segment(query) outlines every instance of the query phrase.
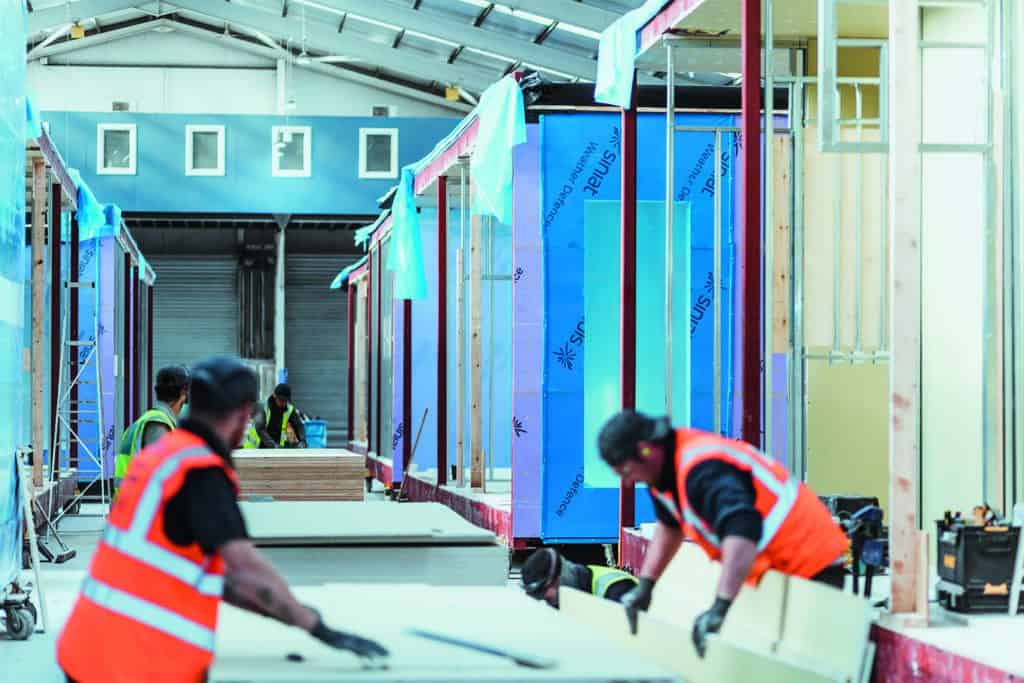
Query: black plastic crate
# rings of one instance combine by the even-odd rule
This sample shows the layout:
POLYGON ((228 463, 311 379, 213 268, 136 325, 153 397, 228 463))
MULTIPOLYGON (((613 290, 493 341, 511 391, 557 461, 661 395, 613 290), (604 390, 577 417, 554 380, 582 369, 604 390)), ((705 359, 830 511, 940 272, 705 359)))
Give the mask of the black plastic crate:
POLYGON ((947 608, 961 612, 1005 612, 1009 607, 1009 588, 1013 579, 1014 563, 1020 528, 1008 526, 978 526, 959 524, 949 526, 942 520, 937 520, 937 569, 941 580, 938 588, 939 596, 947 608))
POLYGON ((862 509, 869 506, 879 507, 879 499, 875 497, 859 495, 838 494, 820 495, 819 498, 828 509, 833 516, 845 519, 862 509))

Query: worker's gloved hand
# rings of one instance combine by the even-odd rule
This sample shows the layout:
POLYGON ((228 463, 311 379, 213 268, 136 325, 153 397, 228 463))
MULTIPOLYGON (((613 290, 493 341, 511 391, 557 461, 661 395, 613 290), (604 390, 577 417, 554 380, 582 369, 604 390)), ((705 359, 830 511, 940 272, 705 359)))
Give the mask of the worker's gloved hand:
POLYGON ((385 648, 376 642, 353 634, 335 630, 328 627, 318 615, 317 623, 311 631, 311 635, 331 647, 337 649, 349 651, 362 658, 371 659, 388 657, 389 653, 385 648))
POLYGON ((637 631, 637 621, 639 611, 645 611, 650 607, 655 580, 647 577, 639 579, 638 585, 622 596, 620 602, 625 609, 630 628, 631 633, 635 635, 637 631))
POLYGON ((695 621, 692 632, 692 638, 699 657, 704 658, 706 651, 707 634, 719 632, 724 622, 732 601, 719 597, 717 597, 712 607, 698 616, 695 621))

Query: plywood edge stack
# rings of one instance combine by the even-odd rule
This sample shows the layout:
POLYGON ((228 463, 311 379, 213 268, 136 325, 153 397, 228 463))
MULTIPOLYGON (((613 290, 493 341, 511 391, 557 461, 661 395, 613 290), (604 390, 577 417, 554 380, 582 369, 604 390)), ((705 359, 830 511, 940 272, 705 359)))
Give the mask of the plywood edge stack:
POLYGON ((301 450, 236 450, 233 457, 240 484, 240 499, 268 498, 287 501, 362 501, 365 470, 363 457, 346 451, 305 449, 301 450))

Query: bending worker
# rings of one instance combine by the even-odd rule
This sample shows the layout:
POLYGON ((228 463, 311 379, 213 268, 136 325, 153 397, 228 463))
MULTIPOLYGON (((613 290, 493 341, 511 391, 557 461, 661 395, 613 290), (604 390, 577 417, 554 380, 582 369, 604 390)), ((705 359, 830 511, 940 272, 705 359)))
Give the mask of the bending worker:
POLYGON ((142 448, 154 443, 176 427, 177 421, 187 400, 190 379, 188 371, 183 365, 163 367, 156 375, 154 392, 156 399, 156 405, 144 413, 123 434, 115 460, 114 487, 118 490, 133 457, 142 448))
POLYGON ((203 682, 213 657, 218 608, 221 601, 305 630, 326 644, 367 659, 386 656, 388 651, 372 641, 326 627, 317 611, 298 602, 277 572, 251 544, 237 501, 238 483, 231 460, 231 450, 242 438, 253 404, 258 400, 256 374, 234 358, 214 358, 196 365, 192 376, 189 417, 156 444, 142 449, 133 459, 70 616, 57 643, 57 660, 69 680, 82 683, 203 682))
POLYGON ((273 394, 267 398, 262 417, 257 416, 255 427, 260 438, 260 448, 271 448, 284 447, 289 443, 288 434, 288 427, 293 431, 297 448, 307 448, 304 426, 300 416, 291 401, 292 393, 289 384, 278 384, 275 388, 273 394))
POLYGON ((559 587, 565 586, 589 593, 601 598, 618 601, 633 588, 637 586, 637 580, 627 572, 606 566, 577 564, 564 558, 552 548, 542 548, 532 553, 523 566, 521 574, 522 587, 531 598, 542 599, 556 609, 559 605, 559 587))
POLYGON ((655 584, 681 545, 685 535, 701 546, 711 559, 721 561, 722 569, 713 605, 696 619, 693 629, 693 641, 700 657, 704 655, 707 634, 719 632, 730 606, 745 582, 755 584, 768 569, 819 581, 841 588, 845 573, 841 559, 848 547, 848 539, 813 492, 778 463, 748 444, 693 429, 672 429, 669 417, 657 419, 625 410, 608 420, 597 439, 601 456, 625 482, 646 482, 654 501, 658 523, 643 563, 638 586, 621 599, 635 632, 637 610, 648 609, 655 584))

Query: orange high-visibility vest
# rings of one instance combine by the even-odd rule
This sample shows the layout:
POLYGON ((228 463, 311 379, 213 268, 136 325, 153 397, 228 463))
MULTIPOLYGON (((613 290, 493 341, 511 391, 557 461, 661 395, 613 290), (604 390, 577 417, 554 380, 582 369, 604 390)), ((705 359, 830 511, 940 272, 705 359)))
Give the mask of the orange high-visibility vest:
POLYGON ((206 555, 197 543, 184 547, 174 545, 164 533, 164 506, 181 488, 189 471, 216 466, 224 470, 238 491, 237 477, 227 463, 196 435, 180 428, 134 456, 75 604, 57 644, 57 659, 64 672, 81 683, 202 682, 212 661, 218 609, 223 590, 224 564, 220 555, 206 555))
POLYGON ((755 492, 755 507, 763 518, 762 533, 758 546, 758 554, 746 582, 755 585, 769 568, 789 575, 811 578, 832 564, 849 547, 849 540, 832 518, 827 508, 808 487, 792 476, 783 465, 769 458, 747 443, 696 430, 682 429, 676 431, 675 461, 677 478, 675 492, 680 505, 667 493, 651 488, 652 492, 666 505, 682 526, 687 536, 699 544, 712 560, 721 560, 721 541, 707 523, 688 504, 685 481, 690 471, 696 466, 709 460, 723 461, 751 474, 755 492))

